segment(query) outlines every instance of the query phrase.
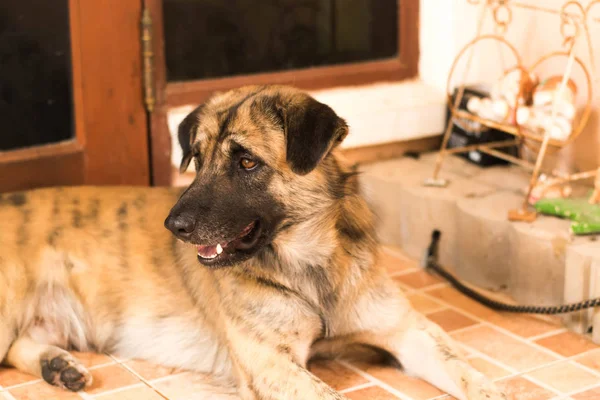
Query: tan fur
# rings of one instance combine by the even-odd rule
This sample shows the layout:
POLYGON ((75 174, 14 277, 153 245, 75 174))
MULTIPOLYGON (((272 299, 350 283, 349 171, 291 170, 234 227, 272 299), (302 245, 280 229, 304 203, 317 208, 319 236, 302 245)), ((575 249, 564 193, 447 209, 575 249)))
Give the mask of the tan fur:
MULTIPOLYGON (((284 223, 291 222, 290 228, 279 233, 272 242, 273 250, 229 268, 210 269, 198 264, 195 248, 175 239, 162 223, 181 193, 180 189, 91 187, 41 189, 24 193, 3 194, 0 200, 0 219, 4 223, 0 235, 0 359, 26 372, 43 376, 42 366, 60 357, 81 373, 80 383, 88 385, 91 378, 60 349, 108 351, 123 357, 141 358, 165 365, 198 371, 232 384, 242 399, 344 399, 305 368, 311 356, 335 354, 356 343, 380 348, 400 361, 408 372, 425 379, 461 399, 500 399, 505 397, 479 373, 468 365, 445 332, 416 312, 378 264, 378 247, 374 234, 374 219, 360 192, 357 179, 336 154, 336 149, 327 152, 315 170, 303 176, 292 172, 286 159, 285 138, 272 115, 256 104, 275 95, 290 106, 302 107, 308 96, 294 89, 283 87, 248 87, 214 96, 205 104, 192 143, 205 157, 196 168, 218 174, 227 166, 227 150, 234 140, 251 150, 277 171, 269 183, 268 193, 287 206, 284 223), (216 139, 225 114, 237 103, 238 108, 228 128, 233 134, 223 142, 216 139), (343 176, 348 176, 335 196, 326 189, 343 176), (254 93, 252 101, 238 103, 254 93)), ((67 364, 60 371, 44 379, 59 386, 66 386, 61 374, 67 364)))

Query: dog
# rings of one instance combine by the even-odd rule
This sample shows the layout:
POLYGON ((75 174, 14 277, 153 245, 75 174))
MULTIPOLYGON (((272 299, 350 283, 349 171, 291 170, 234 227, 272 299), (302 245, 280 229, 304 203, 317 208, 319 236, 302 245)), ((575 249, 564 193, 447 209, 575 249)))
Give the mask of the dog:
POLYGON ((282 86, 248 86, 215 95, 188 115, 179 125, 178 138, 183 151, 182 172, 193 162, 197 174, 188 188, 94 187, 52 188, 4 194, 0 200, 0 359, 7 365, 43 378, 46 382, 75 392, 90 386, 93 377, 67 350, 110 352, 125 358, 139 358, 167 366, 196 371, 232 387, 237 399, 345 399, 306 368, 309 359, 333 356, 355 345, 375 349, 397 361, 407 373, 421 378, 461 400, 504 399, 504 394, 463 358, 459 349, 442 329, 414 310, 378 262, 380 251, 375 234, 375 217, 361 193, 357 172, 342 161, 338 147, 349 131, 346 122, 329 107, 298 89, 282 86))

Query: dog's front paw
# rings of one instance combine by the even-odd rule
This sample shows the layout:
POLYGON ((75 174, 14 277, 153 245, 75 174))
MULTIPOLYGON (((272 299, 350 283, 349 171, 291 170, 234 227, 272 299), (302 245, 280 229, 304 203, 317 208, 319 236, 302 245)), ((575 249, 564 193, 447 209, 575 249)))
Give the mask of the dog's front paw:
POLYGON ((69 354, 65 352, 55 355, 44 357, 40 360, 42 376, 45 381, 55 386, 72 391, 76 392, 90 386, 92 382, 92 376, 81 363, 69 354))

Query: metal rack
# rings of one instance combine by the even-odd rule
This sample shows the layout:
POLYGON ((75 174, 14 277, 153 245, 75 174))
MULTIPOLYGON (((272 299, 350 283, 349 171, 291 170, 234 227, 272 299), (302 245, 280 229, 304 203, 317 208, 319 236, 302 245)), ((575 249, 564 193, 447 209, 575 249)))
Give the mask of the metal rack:
MULTIPOLYGON (((439 178, 445 156, 450 154, 465 153, 475 150, 504 160, 532 171, 529 186, 521 208, 509 211, 509 220, 533 222, 536 218, 536 212, 529 209, 529 199, 533 189, 538 181, 543 161, 549 151, 557 150, 576 140, 588 122, 594 97, 593 88, 597 81, 595 77, 596 68, 589 26, 590 22, 600 22, 600 18, 592 18, 591 9, 600 3, 600 0, 591 1, 585 8, 577 1, 567 1, 560 10, 556 10, 509 0, 466 0, 471 4, 480 5, 481 9, 475 38, 460 51, 453 62, 447 81, 447 91, 448 105, 451 113, 437 158, 432 178, 426 180, 425 186, 446 187, 449 181, 439 178), (483 118, 467 111, 458 109, 464 94, 466 78, 472 61, 475 45, 486 41, 494 41, 505 47, 514 58, 515 62, 513 67, 505 71, 505 75, 511 71, 518 70, 525 74, 533 72, 542 64, 557 58, 566 58, 566 65, 559 90, 564 90, 572 74, 574 68, 581 70, 585 79, 586 95, 585 105, 579 109, 574 119, 571 132, 563 141, 552 137, 547 130, 541 134, 521 126, 515 121, 511 123, 500 122, 483 118), (547 54, 528 68, 523 65, 520 55, 514 46, 505 39, 504 35, 512 19, 512 11, 517 8, 537 12, 556 14, 560 17, 560 29, 564 49, 547 54), (456 119, 465 119, 512 135, 515 139, 452 148, 448 149, 448 142, 456 119), (511 146, 525 147, 538 154, 534 163, 497 150, 511 146), (459 61, 467 57, 465 70, 453 102, 452 83, 459 61), (482 34, 482 28, 486 14, 491 11, 496 28, 494 34, 482 34), (589 53, 590 67, 575 55, 576 48, 584 40, 587 44, 587 49, 589 53)), ((600 168, 571 175, 550 175, 556 185, 578 180, 592 178, 600 172, 600 168)), ((524 88, 521 83, 518 98, 524 94, 524 88)), ((552 118, 554 123, 556 116, 553 102, 552 118)), ((518 104, 514 104, 514 113, 518 104)))

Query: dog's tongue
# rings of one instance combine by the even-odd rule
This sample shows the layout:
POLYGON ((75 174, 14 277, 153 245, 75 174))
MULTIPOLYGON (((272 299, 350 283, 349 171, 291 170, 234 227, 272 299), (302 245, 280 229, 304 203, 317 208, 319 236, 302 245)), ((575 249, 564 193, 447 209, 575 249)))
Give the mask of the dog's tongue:
POLYGON ((198 255, 202 257, 207 259, 211 259, 216 257, 223 252, 223 248, 221 244, 218 244, 214 246, 204 246, 198 245, 197 247, 197 251, 198 255))

